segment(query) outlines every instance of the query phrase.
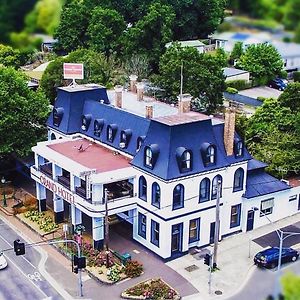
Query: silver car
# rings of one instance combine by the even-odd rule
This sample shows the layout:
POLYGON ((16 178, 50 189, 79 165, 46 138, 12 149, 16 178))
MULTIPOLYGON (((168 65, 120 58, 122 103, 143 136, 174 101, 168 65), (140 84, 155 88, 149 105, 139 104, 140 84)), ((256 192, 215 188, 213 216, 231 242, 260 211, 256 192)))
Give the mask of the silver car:
POLYGON ((3 252, 0 252, 0 270, 6 268, 8 264, 7 261, 4 256, 3 252))

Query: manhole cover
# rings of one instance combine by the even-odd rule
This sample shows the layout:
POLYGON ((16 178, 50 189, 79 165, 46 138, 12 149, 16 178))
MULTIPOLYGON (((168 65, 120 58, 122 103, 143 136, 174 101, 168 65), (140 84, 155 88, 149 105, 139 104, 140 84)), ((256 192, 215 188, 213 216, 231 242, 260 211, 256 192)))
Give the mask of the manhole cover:
POLYGON ((218 290, 216 290, 215 293, 217 295, 222 295, 222 291, 218 290))
POLYGON ((195 265, 192 265, 185 268, 185 270, 187 270, 189 272, 195 271, 195 270, 199 269, 199 267, 195 265))

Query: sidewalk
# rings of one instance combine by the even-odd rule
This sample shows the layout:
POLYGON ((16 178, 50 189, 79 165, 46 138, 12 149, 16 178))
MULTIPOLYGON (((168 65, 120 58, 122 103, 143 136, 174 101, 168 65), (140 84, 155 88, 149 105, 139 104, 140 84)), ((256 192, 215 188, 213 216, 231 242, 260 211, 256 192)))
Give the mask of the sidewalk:
MULTIPOLYGON (((182 298, 186 300, 227 299, 242 289, 248 278, 255 269, 253 262, 253 256, 263 248, 251 240, 269 233, 276 229, 281 228, 294 223, 299 222, 299 213, 281 220, 246 233, 242 233, 226 238, 219 243, 218 252, 218 266, 220 270, 212 273, 212 293, 208 294, 208 284, 209 274, 207 265, 204 265, 204 260, 199 258, 199 254, 189 254, 167 263, 168 266, 175 270, 190 282, 195 288, 199 290, 198 294, 182 298), (194 265, 194 271, 188 272, 185 268, 194 265), (216 291, 219 295, 215 293, 216 291)), ((206 248, 213 253, 213 245, 206 248)))

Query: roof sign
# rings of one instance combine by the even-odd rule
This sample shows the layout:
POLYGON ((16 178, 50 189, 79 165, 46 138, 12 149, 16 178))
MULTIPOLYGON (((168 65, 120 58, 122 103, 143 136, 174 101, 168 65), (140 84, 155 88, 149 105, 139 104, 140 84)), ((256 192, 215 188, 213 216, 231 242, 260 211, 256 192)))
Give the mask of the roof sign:
POLYGON ((84 77, 84 71, 83 64, 69 63, 64 63, 63 66, 63 71, 64 79, 74 79, 72 80, 79 79, 83 79, 84 77))

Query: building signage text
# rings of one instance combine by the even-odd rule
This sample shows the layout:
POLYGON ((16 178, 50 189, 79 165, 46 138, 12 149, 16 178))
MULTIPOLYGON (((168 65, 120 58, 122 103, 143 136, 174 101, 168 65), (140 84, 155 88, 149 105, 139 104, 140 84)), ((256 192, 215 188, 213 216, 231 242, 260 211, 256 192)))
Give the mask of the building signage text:
POLYGON ((56 183, 42 175, 40 177, 40 181, 43 186, 50 190, 57 195, 61 197, 65 200, 71 203, 74 203, 74 195, 68 190, 64 188, 57 185, 56 183))

